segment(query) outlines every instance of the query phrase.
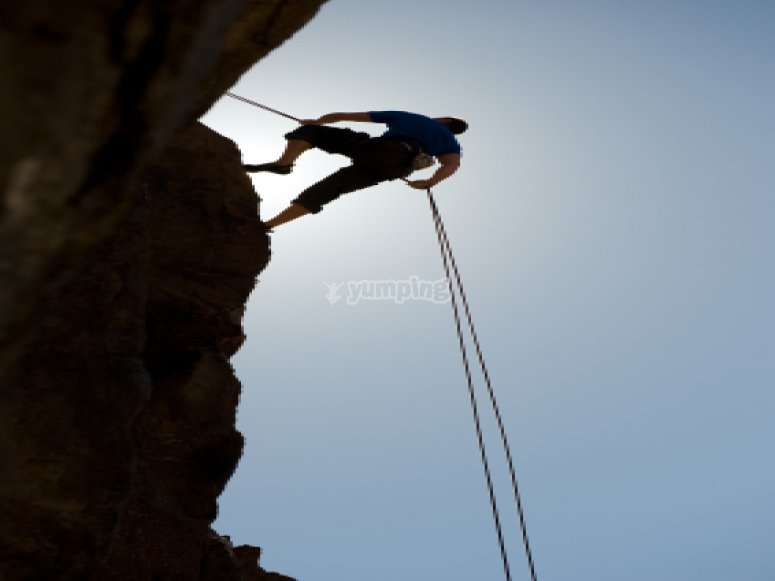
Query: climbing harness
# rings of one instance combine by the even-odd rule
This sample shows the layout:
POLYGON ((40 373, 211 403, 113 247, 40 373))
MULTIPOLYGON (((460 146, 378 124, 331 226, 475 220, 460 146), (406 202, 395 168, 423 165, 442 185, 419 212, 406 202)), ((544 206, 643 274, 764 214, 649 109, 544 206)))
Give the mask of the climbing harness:
MULTIPOLYGON (((487 453, 484 438, 468 353, 465 342, 459 303, 462 307, 485 384, 488 396, 497 424, 511 480, 513 494, 525 552, 532 581, 538 581, 528 536, 522 501, 513 460, 505 428, 475 327, 462 281, 446 230, 431 189, 427 188, 426 192, 433 218, 443 265, 448 283, 460 351, 468 386, 468 390, 482 464, 506 580, 511 581, 512 577, 487 453)), ((300 119, 232 93, 228 92, 225 95, 298 122, 300 119)))
POLYGON ((414 157, 412 161, 412 166, 413 170, 418 170, 425 169, 434 165, 435 161, 433 157, 428 154, 421 149, 414 157))

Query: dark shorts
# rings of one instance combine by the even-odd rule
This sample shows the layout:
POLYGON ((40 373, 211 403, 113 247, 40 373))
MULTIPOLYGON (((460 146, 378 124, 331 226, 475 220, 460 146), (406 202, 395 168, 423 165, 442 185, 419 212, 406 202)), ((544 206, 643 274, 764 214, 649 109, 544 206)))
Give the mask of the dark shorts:
POLYGON ((408 176, 412 171, 411 164, 415 151, 399 141, 380 137, 373 138, 366 133, 341 128, 313 125, 304 125, 287 134, 285 138, 304 140, 317 148, 332 154, 340 154, 348 157, 352 160, 352 164, 337 171, 303 191, 293 202, 303 206, 312 213, 319 213, 323 206, 343 194, 373 186, 383 181, 392 180, 408 176))

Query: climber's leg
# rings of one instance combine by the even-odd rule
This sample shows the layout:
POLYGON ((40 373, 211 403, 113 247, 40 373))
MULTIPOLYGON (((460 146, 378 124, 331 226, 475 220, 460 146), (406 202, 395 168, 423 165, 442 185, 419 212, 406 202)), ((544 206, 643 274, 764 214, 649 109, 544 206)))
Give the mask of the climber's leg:
POLYGON ((302 216, 310 213, 309 210, 300 204, 296 203, 292 203, 289 207, 273 218, 265 223, 267 228, 271 229, 279 225, 286 223, 302 216))
POLYGON ((285 150, 275 163, 282 166, 293 165, 299 156, 306 151, 314 147, 312 144, 304 140, 298 139, 288 139, 285 150))
POLYGON ((370 138, 369 134, 344 128, 315 125, 303 125, 284 135, 288 141, 284 152, 276 161, 262 164, 247 164, 243 166, 247 172, 268 172, 286 175, 290 173, 297 158, 306 151, 312 148, 316 148, 328 153, 344 155, 348 156, 353 149, 370 138))
POLYGON ((303 191, 292 203, 288 208, 267 222, 266 226, 270 229, 310 213, 319 213, 324 205, 329 203, 344 194, 372 186, 382 181, 366 173, 359 168, 351 165, 337 171, 303 191))
POLYGON ((314 147, 311 143, 300 139, 288 139, 285 150, 279 158, 273 162, 261 164, 246 164, 243 166, 246 171, 252 173, 264 171, 284 175, 291 173, 293 165, 298 157, 306 151, 314 147))

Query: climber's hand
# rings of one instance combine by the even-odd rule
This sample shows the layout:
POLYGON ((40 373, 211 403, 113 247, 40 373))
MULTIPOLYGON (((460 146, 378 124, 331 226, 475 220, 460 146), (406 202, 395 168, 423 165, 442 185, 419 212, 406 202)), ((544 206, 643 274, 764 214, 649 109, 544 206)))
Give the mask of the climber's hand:
POLYGON ((426 190, 430 188, 434 185, 429 179, 422 179, 420 180, 411 180, 407 182, 409 186, 415 189, 426 190))
POLYGON ((319 125, 321 124, 321 120, 319 119, 303 119, 298 122, 302 125, 319 125))

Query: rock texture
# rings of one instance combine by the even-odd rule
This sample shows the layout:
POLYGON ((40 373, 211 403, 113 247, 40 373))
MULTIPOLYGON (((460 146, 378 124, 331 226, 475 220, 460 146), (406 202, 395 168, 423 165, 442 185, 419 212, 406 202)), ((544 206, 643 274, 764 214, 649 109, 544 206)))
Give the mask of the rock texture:
POLYGON ((259 273, 269 261, 268 236, 258 218, 257 198, 240 164, 240 154, 232 143, 198 123, 180 135, 158 163, 151 163, 142 174, 137 190, 147 217, 147 242, 145 322, 146 344, 141 356, 153 389, 151 395, 134 418, 132 432, 136 462, 133 486, 122 509, 106 560, 95 573, 94 580, 191 579, 240 579, 239 575, 225 576, 226 569, 240 570, 237 560, 229 557, 210 525, 217 515, 217 499, 235 469, 242 452, 242 436, 235 430, 236 411, 241 387, 228 361, 244 340, 240 321, 244 305, 259 273), (222 571, 218 576, 199 576, 207 570, 222 571))
POLYGON ((46 301, 51 301, 86 251, 103 239, 128 210, 132 195, 127 189, 145 163, 158 154, 176 132, 198 118, 249 66, 280 44, 313 16, 324 0, 86 0, 68 3, 57 0, 26 0, 22 2, 0 2, 0 150, 0 378, 34 332, 26 321, 46 301))
POLYGON ((217 514, 216 501, 237 465, 244 442, 234 426, 240 386, 228 361, 244 340, 239 319, 256 277, 269 260, 268 237, 258 217, 258 199, 240 165, 240 154, 233 143, 196 123, 177 138, 158 162, 149 164, 134 187, 134 208, 102 245, 88 253, 83 265, 60 290, 56 301, 38 321, 39 336, 29 344, 16 372, 0 392, 5 448, 3 459, 0 579, 57 579, 132 580, 169 579, 243 579, 240 562, 209 527, 217 514))
POLYGON ((240 458, 243 437, 233 428, 240 387, 227 360, 242 344, 241 311, 257 276, 269 259, 268 239, 258 216, 258 199, 240 165, 240 153, 231 142, 193 121, 256 60, 278 45, 311 18, 323 0, 206 1, 90 0, 76 3, 32 0, 0 4, 0 289, 0 580, 230 580, 283 579, 257 567, 258 549, 233 547, 211 530, 217 499, 240 458))

